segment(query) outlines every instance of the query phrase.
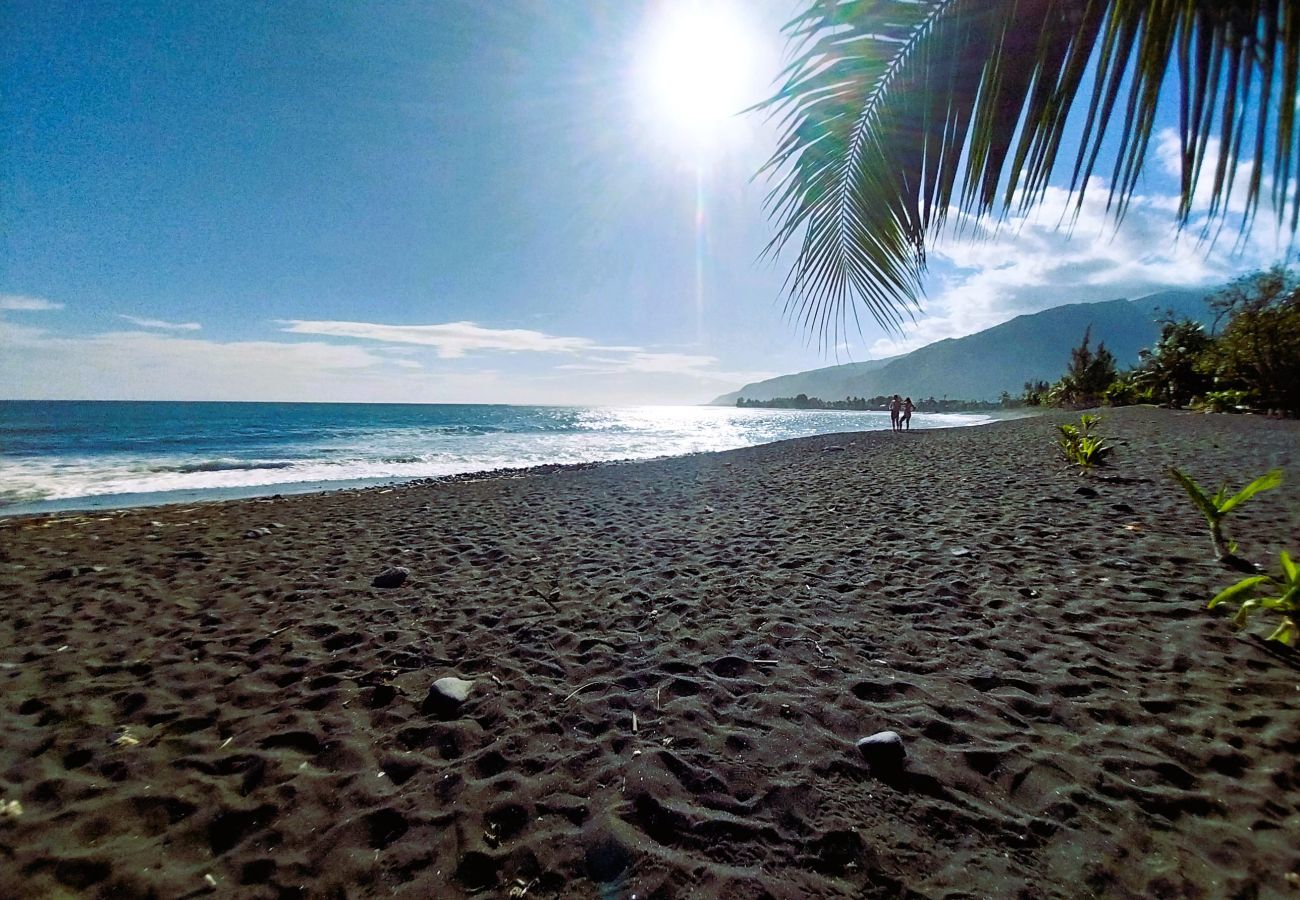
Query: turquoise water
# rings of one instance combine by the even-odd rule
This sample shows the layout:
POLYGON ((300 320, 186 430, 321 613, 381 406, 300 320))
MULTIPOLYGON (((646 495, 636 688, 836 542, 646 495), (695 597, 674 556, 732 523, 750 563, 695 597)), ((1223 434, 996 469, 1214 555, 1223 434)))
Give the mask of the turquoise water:
MULTIPOLYGON (((888 429, 888 413, 738 409, 726 407, 547 407, 472 405, 27 401, 0 401, 0 514, 120 506, 310 490, 539 465, 637 459, 728 449, 815 434, 888 429)), ((914 415, 914 428, 980 424, 986 415, 914 415)))

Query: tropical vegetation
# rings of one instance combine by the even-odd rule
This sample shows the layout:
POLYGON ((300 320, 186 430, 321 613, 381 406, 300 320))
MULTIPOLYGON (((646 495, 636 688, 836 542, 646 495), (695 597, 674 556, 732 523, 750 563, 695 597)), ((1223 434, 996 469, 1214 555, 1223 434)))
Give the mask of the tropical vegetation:
MULTIPOLYGON (((801 393, 793 397, 779 397, 766 400, 738 398, 735 405, 739 408, 769 408, 823 410, 850 410, 859 411, 887 409, 892 398, 884 395, 867 398, 850 396, 840 400, 826 400, 801 393)), ((913 406, 917 411, 927 413, 989 411, 1020 404, 1007 397, 997 402, 928 397, 917 401, 913 406)))
POLYGON ((1244 627, 1252 614, 1262 610, 1272 610, 1280 616, 1280 620, 1267 639, 1293 645, 1300 633, 1300 569, 1286 551, 1280 553, 1281 574, 1276 577, 1265 575, 1250 576, 1223 590, 1208 603, 1209 609, 1225 602, 1234 601, 1240 604, 1233 623, 1238 627, 1244 627))
POLYGON ((1217 412, 1251 409, 1300 416, 1300 278, 1280 266, 1240 278, 1210 299, 1210 307, 1217 315, 1216 331, 1209 332, 1197 321, 1163 319, 1158 340, 1133 369, 1119 371, 1101 343, 1093 352, 1087 330, 1079 347, 1073 350, 1066 374, 1056 383, 1026 382, 1022 401, 1028 405, 1079 407, 1152 403, 1180 408, 1194 406, 1217 412))
POLYGON ((1210 529, 1212 542, 1216 556, 1220 561, 1229 562, 1238 561, 1236 543, 1228 539, 1223 530, 1223 521, 1230 512, 1260 492, 1276 488, 1282 482, 1282 470, 1276 469, 1259 476, 1235 494, 1229 496, 1227 485, 1223 484, 1212 495, 1187 474, 1172 466, 1168 470, 1171 477, 1182 486, 1198 509, 1205 518, 1210 529))
POLYGON ((1300 195, 1290 189, 1300 155, 1296 102, 1300 70, 1300 20, 1292 0, 814 0, 786 26, 794 54, 776 94, 763 105, 779 122, 783 136, 764 170, 775 180, 768 204, 777 229, 768 249, 798 248, 787 281, 787 310, 831 346, 863 309, 886 329, 896 329, 918 310, 928 242, 951 218, 963 225, 1030 209, 1043 199, 1050 182, 1068 187, 1076 211, 1097 174, 1106 176, 1107 209, 1120 220, 1138 188, 1160 108, 1177 109, 1180 198, 1174 217, 1180 228, 1195 220, 1207 228, 1235 219, 1244 231, 1263 202, 1292 233, 1300 222, 1300 195))
POLYGON ((1099 416, 1085 414, 1081 415, 1079 424, 1065 423, 1056 426, 1060 436, 1057 440, 1058 448, 1067 462, 1079 467, 1080 473, 1087 473, 1097 466, 1105 464, 1113 449, 1096 431, 1096 427, 1101 421, 1099 416))

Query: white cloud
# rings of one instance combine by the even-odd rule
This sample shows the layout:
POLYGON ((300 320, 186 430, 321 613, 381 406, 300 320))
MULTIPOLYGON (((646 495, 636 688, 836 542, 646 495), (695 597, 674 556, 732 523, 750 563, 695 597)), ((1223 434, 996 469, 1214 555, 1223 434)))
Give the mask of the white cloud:
POLYGON ((147 318, 140 318, 122 313, 119 317, 140 327, 154 329, 184 331, 195 331, 201 329, 201 324, 193 322, 185 323, 175 323, 162 320, 147 318))
MULTIPOLYGON (((1177 198, 1167 195, 1134 196, 1125 219, 1118 228, 1105 208, 1108 186, 1096 179, 1090 185, 1076 218, 1073 201, 1064 189, 1049 188, 1040 207, 1028 216, 1014 217, 992 232, 958 220, 930 248, 931 266, 937 274, 931 281, 924 313, 901 340, 882 338, 867 348, 872 357, 896 355, 945 338, 965 336, 1021 315, 1068 303, 1140 297, 1160 290, 1213 288, 1243 272, 1268 266, 1287 252, 1282 236, 1263 218, 1243 241, 1209 241, 1200 239, 1201 224, 1196 222, 1180 233, 1172 220, 1177 198)), ((1167 148, 1157 151, 1162 164, 1169 165, 1167 148)))
POLYGON ((5 294, 0 294, 0 310, 15 311, 49 311, 62 309, 64 304, 51 301, 45 299, 21 295, 5 294))
POLYGON ((585 362, 560 365, 555 369, 606 375, 649 375, 674 376, 709 385, 716 384, 737 385, 773 377, 781 373, 769 371, 725 371, 716 369, 719 359, 713 356, 662 352, 658 353, 637 351, 624 358, 610 357, 589 357, 585 362))
POLYGON ((0 341, 7 349, 0 357, 0 396, 33 399, 267 399, 348 399, 352 384, 374 370, 384 360, 360 348, 315 342, 293 343, 262 341, 219 342, 144 332, 112 332, 86 337, 64 337, 0 320, 0 341))
POLYGON ((594 341, 586 338, 555 336, 528 329, 498 329, 486 328, 468 321, 429 325, 391 325, 361 322, 329 321, 281 320, 285 332, 429 346, 435 347, 441 359, 460 358, 473 351, 572 353, 588 350, 614 349, 598 347, 594 341))
POLYGON ((420 360, 393 354, 405 347, 383 345, 381 349, 319 341, 218 341, 167 332, 121 331, 82 337, 66 336, 0 319, 0 397, 29 399, 254 400, 374 402, 486 402, 560 404, 699 403, 724 389, 777 373, 717 371, 715 357, 680 353, 614 352, 562 367, 524 357, 509 371, 470 368, 464 361, 448 364, 456 368, 431 371, 420 360))

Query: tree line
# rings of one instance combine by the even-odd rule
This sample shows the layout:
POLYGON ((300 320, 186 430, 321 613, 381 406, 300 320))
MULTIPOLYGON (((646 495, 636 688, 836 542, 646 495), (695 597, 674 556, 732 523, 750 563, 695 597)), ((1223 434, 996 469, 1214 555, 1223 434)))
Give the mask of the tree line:
MULTIPOLYGON (((887 395, 865 398, 849 396, 841 400, 826 400, 801 393, 794 397, 783 397, 766 400, 739 398, 736 402, 737 408, 765 408, 866 411, 888 408, 892 396, 887 395)), ((933 413, 987 411, 1021 404, 1004 393, 1002 401, 997 402, 927 398, 915 402, 914 407, 918 412, 933 413)))
POLYGON ((1105 405, 1118 406, 1144 403, 1225 411, 1255 411, 1300 417, 1300 281, 1295 272, 1279 266, 1240 278, 1208 300, 1216 318, 1209 332, 1198 322, 1168 316, 1160 322, 1160 336, 1152 348, 1142 351, 1138 365, 1122 371, 1102 342, 1092 349, 1090 330, 1085 331, 1081 345, 1072 351, 1067 371, 1055 384, 1042 381, 1024 383, 1024 404, 1081 408, 1105 405))

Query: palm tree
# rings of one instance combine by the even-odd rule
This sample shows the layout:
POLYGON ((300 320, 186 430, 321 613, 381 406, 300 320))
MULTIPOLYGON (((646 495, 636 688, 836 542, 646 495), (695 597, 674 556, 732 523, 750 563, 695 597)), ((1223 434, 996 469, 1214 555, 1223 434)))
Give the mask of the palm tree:
POLYGON ((762 105, 781 118, 782 140, 764 169, 777 180, 767 202, 777 229, 769 253, 796 241, 799 250, 786 284, 788 310, 828 346, 839 340, 849 312, 857 320, 859 303, 887 330, 898 330, 918 309, 928 240, 952 213, 970 221, 1026 211, 1041 200, 1054 172, 1067 174, 1076 214, 1092 173, 1110 168, 1108 211, 1118 223, 1135 191, 1161 103, 1177 102, 1181 168, 1180 228, 1192 219, 1194 190, 1206 166, 1213 167, 1207 223, 1223 223, 1240 160, 1249 160, 1241 228, 1248 228, 1262 197, 1293 234, 1300 219, 1300 199, 1291 180, 1300 168, 1300 129, 1296 124, 1300 42, 1300 11, 1295 0, 811 0, 810 8, 787 25, 795 55, 775 96, 762 105))

